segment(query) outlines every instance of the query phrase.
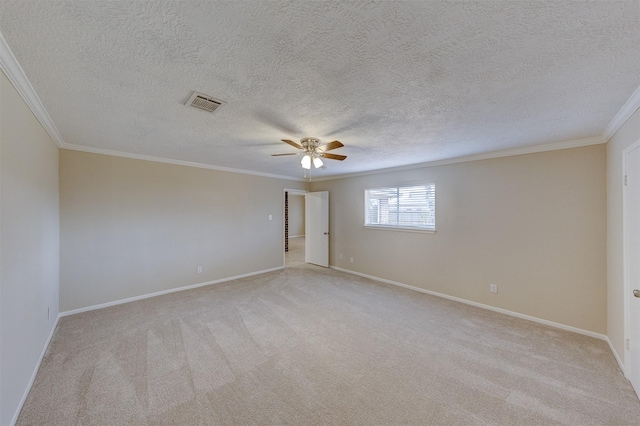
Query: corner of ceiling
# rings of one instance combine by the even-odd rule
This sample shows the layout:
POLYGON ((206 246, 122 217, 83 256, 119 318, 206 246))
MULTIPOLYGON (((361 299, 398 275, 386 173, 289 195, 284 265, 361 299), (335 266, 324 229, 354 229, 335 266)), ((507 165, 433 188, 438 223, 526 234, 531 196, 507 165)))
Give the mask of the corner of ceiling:
POLYGON ((249 175, 292 181, 298 181, 305 182, 305 179, 284 175, 275 174, 235 168, 226 167, 175 159, 154 156, 107 149, 73 144, 69 144, 65 143, 64 149, 102 155, 140 160, 161 163, 197 168, 249 175))
POLYGON ((16 58, 10 48, 2 34, 0 32, 0 68, 5 74, 33 113, 58 147, 63 149, 66 144, 45 108, 16 58))
POLYGON ((401 171, 427 167, 431 167, 491 159, 558 150, 582 147, 586 146, 603 144, 607 141, 600 136, 593 137, 566 141, 541 145, 536 145, 517 148, 494 151, 483 153, 425 162, 412 164, 401 166, 375 170, 333 176, 329 176, 325 178, 315 179, 315 181, 322 181, 340 179, 350 177, 363 176, 380 173, 384 173, 401 171))
POLYGON ((640 85, 622 107, 610 122, 609 124, 603 133, 602 137, 606 143, 639 107, 640 109, 640 85))
POLYGON ((296 181, 304 181, 304 179, 281 175, 258 172, 225 167, 219 167, 206 164, 163 158, 145 155, 138 155, 130 153, 70 144, 65 142, 54 123, 9 46, 1 32, 0 33, 0 68, 4 73, 48 134, 59 148, 122 157, 194 167, 267 177, 296 181))
MULTIPOLYGON (((58 147, 79 150, 83 150, 80 146, 66 144, 62 137, 16 58, 0 31, 0 67, 44 128, 58 147)), ((640 85, 613 118, 600 137, 581 141, 577 144, 573 141, 569 141, 568 145, 588 145, 598 143, 606 143, 626 121, 640 106, 640 85)), ((549 149, 562 149, 567 143, 555 144, 553 148, 545 146, 543 149, 537 148, 533 151, 549 149)), ((497 155, 493 152, 481 156, 489 158, 493 156, 505 156, 502 152, 497 155)), ((110 152, 111 155, 127 156, 127 153, 116 152, 110 152)), ((447 160, 454 162, 466 161, 470 159, 466 158, 447 160)), ((206 165, 188 163, 195 166, 210 168, 206 165)), ((230 169, 228 170, 243 173, 248 171, 230 169)), ((522 152, 510 152, 506 155, 515 155, 522 152)), ((282 176, 270 175, 270 177, 284 178, 282 176)), ((168 159, 162 159, 162 162, 172 162, 168 159)), ((344 177, 340 177, 328 177, 327 180, 344 177)), ((210 167, 216 169, 226 169, 224 168, 210 167)), ((295 178, 286 177, 295 181, 295 178)))

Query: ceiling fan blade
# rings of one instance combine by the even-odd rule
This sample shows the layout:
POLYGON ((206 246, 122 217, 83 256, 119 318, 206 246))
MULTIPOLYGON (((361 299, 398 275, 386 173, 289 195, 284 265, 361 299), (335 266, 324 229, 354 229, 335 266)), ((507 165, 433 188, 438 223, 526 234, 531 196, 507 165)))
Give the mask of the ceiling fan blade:
POLYGON ((290 140, 282 139, 281 141, 286 143, 298 149, 303 149, 303 147, 299 144, 295 142, 290 140))
POLYGON ((347 158, 347 156, 343 155, 334 154, 328 153, 323 153, 322 152, 321 157, 329 159, 338 160, 342 161, 343 160, 347 158))
POLYGON ((319 147, 318 146, 318 150, 320 150, 324 152, 342 147, 345 146, 339 141, 335 140, 319 147))
POLYGON ((287 153, 283 154, 273 154, 270 156, 284 156, 299 155, 299 153, 287 153))

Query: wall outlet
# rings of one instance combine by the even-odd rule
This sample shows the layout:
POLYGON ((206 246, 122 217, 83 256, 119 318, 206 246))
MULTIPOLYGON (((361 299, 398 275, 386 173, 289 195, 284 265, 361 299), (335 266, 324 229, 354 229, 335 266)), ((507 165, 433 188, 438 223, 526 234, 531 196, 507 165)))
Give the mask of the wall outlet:
POLYGON ((350 259, 350 263, 353 264, 354 263, 354 259, 352 256, 350 259))
POLYGON ((198 266, 197 269, 197 273, 199 273, 197 274, 202 273, 202 266, 198 266))
POLYGON ((490 292, 493 293, 498 293, 498 288, 497 284, 490 284, 490 292))
POLYGON ((339 254, 339 259, 342 260, 343 259, 343 255, 341 254, 339 254))
POLYGON ((269 217, 269 221, 272 221, 272 215, 271 214, 267 217, 269 217))

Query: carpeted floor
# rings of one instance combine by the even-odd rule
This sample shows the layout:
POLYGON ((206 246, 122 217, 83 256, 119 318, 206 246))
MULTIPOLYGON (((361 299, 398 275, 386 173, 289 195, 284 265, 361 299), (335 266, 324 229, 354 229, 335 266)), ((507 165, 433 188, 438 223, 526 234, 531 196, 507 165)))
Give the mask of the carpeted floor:
POLYGON ((233 425, 553 425, 640 425, 640 401, 624 378, 605 342, 408 290, 303 263, 291 253, 285 270, 62 318, 20 416, 18 425, 133 424, 201 425, 208 424, 233 425))
POLYGON ((305 266, 305 237, 296 237, 294 238, 289 238, 289 251, 285 253, 285 267, 289 268, 294 267, 301 267, 305 266))

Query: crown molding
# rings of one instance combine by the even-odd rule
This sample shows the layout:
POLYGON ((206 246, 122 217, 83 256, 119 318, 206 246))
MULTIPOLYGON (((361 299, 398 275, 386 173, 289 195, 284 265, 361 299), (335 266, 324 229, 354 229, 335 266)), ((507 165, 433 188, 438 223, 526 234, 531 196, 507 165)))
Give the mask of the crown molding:
POLYGON ((16 58, 2 34, 0 32, 0 68, 4 73, 48 134, 59 148, 113 156, 129 158, 198 168, 259 176, 294 181, 305 181, 305 179, 281 175, 258 172, 232 168, 214 166, 206 164, 150 156, 71 144, 66 143, 62 137, 16 58))
POLYGON ((206 164, 153 156, 141 154, 137 154, 113 150, 72 144, 64 144, 63 149, 119 157, 169 164, 190 167, 226 172, 244 174, 293 181, 306 181, 305 179, 282 175, 273 174, 233 168, 217 166, 206 164))
POLYGON ((606 142, 613 136, 628 119, 640 106, 640 86, 639 86, 611 121, 603 133, 603 138, 606 142))
MULTIPOLYGON (((107 155, 193 167, 296 181, 306 181, 305 179, 233 168, 222 167, 205 164, 130 153, 65 143, 63 139, 2 34, 0 32, 0 67, 15 88, 57 146, 61 148, 107 155)), ((614 117, 600 137, 596 137, 549 144, 504 150, 455 158, 376 170, 323 177, 312 179, 316 181, 322 181, 414 169, 510 156, 571 148, 606 143, 640 106, 640 85, 614 117)))
POLYGON ((602 137, 593 137, 567 141, 556 143, 530 146, 512 149, 502 150, 447 159, 420 163, 409 165, 348 174, 312 179, 316 182, 370 175, 384 173, 388 173, 421 168, 441 166, 445 165, 492 159, 504 157, 552 151, 602 144, 606 142, 602 137))
POLYGON ((32 112, 58 147, 61 148, 65 146, 63 139, 34 89, 16 58, 0 32, 0 68, 11 82, 32 112))

